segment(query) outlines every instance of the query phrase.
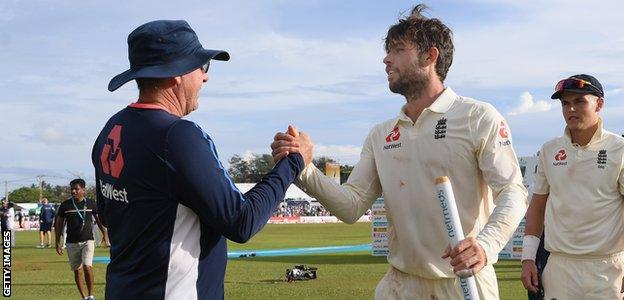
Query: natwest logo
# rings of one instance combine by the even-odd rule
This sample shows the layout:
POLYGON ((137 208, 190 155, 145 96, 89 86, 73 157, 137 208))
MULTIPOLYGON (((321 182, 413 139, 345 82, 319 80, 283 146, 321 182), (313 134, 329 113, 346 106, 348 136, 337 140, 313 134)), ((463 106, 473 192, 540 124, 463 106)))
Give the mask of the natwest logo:
POLYGON ((499 130, 499 134, 501 138, 508 138, 507 126, 506 125, 502 120, 500 123, 499 130))
POLYGON ((397 141, 400 137, 400 133, 398 125, 396 126, 395 126, 393 130, 388 134, 386 138, 386 142, 391 143, 389 142, 397 141))
POLYGON ((567 165, 567 162, 565 161, 567 158, 567 154, 565 149, 561 149, 554 155, 555 162, 553 162, 553 166, 556 166, 567 165))
POLYGON ((103 196, 111 200, 115 200, 118 201, 128 203, 128 197, 127 192, 125 188, 123 190, 115 189, 113 185, 109 183, 107 183, 101 180, 99 180, 100 186, 100 191, 102 195, 103 196))
POLYGON ((107 136, 107 140, 103 148, 101 153, 100 158, 102 169, 104 173, 110 175, 115 178, 119 178, 119 176, 122 170, 124 165, 124 161, 123 157, 122 150, 119 146, 122 127, 121 125, 115 125, 107 136))
POLYGON ((562 161, 566 159, 567 157, 567 155, 565 149, 561 149, 554 157, 556 161, 562 161))

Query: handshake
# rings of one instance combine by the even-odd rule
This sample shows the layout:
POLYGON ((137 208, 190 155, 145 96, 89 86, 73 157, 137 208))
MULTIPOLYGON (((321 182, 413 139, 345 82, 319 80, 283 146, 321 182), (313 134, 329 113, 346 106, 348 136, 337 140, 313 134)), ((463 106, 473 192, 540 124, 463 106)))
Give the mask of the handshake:
POLYGON ((292 153, 300 153, 303 157, 305 167, 312 162, 313 156, 313 144, 309 136, 302 131, 300 133, 293 125, 289 125, 286 133, 279 132, 274 136, 274 140, 271 144, 272 154, 274 162, 276 163, 283 158, 292 153))

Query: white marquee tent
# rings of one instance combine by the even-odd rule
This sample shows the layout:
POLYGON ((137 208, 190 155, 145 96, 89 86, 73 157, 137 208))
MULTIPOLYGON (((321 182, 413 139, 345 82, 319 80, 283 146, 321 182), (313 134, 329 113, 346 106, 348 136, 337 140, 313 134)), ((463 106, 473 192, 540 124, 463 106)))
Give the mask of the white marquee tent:
MULTIPOLYGON (((293 184, 291 184, 288 189, 285 196, 285 199, 306 199, 316 201, 315 199, 307 194, 302 190, 293 184)), ((245 193, 250 190, 254 185, 255 187, 255 183, 235 183, 236 187, 243 193, 245 193)))

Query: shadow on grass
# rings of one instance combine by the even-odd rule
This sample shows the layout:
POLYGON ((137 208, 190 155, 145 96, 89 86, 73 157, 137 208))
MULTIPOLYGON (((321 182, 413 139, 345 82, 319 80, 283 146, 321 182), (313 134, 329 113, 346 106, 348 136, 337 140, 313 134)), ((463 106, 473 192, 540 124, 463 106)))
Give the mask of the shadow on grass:
POLYGON ((250 281, 227 281, 226 279, 225 283, 230 284, 253 285, 264 284, 274 285, 275 284, 292 284, 282 279, 264 279, 266 280, 250 281))
POLYGON ((514 277, 516 278, 498 278, 496 279, 500 282, 501 281, 507 281, 512 282, 514 281, 521 282, 521 279, 518 277, 514 277))
POLYGON ((313 280, 296 281, 290 282, 289 282, 284 279, 263 279, 265 280, 251 281, 225 281, 225 283, 232 284, 250 285, 265 284, 273 285, 277 284, 290 285, 300 284, 304 284, 307 282, 313 282, 313 280))
POLYGON ((68 264, 70 263, 66 260, 62 261, 64 260, 57 260, 55 261, 40 261, 36 263, 40 263, 53 264, 58 264, 62 263, 64 264, 68 264))
MULTIPOLYGON (((74 282, 70 283, 61 283, 55 282, 53 283, 12 283, 12 286, 22 286, 26 287, 31 286, 76 286, 76 284, 74 282)), ((106 284, 104 283, 94 283, 94 286, 103 286, 106 284)))
POLYGON ((330 264, 334 265, 349 264, 387 264, 387 261, 385 257, 373 257, 368 253, 363 254, 339 255, 310 255, 288 256, 264 257, 249 257, 232 259, 235 261, 245 261, 268 262, 293 263, 294 264, 330 264))
POLYGON ((520 270, 522 269, 521 265, 502 265, 496 264, 495 267, 496 270, 507 269, 513 269, 520 270))

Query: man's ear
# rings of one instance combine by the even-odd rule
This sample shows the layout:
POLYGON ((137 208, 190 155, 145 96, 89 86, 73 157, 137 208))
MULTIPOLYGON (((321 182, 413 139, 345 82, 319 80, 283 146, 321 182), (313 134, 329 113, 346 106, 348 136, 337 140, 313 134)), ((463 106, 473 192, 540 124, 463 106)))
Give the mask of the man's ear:
POLYGON ((423 66, 425 66, 436 63, 439 56, 439 49, 436 47, 430 47, 423 55, 422 60, 423 66))
POLYGON ((600 111, 604 106, 604 99, 601 97, 600 97, 595 101, 597 101, 596 112, 600 112, 600 111))
POLYGON ((180 85, 182 80, 181 76, 175 76, 177 77, 173 77, 167 78, 161 81, 160 85, 159 83, 159 88, 164 89, 166 89, 174 87, 180 85))

